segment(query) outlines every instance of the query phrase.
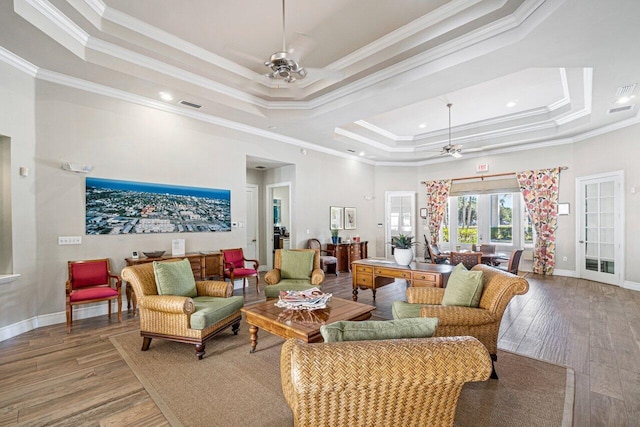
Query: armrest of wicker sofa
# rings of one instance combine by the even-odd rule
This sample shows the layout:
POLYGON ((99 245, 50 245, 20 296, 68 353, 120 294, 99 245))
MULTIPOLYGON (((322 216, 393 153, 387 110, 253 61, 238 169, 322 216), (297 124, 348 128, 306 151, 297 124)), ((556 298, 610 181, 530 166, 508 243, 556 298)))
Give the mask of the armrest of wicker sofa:
POLYGON ((196 281, 196 285, 197 291, 198 296, 205 296, 220 297, 224 298, 229 297, 233 295, 233 285, 231 282, 219 281, 196 281))
POLYGON ((155 311, 178 314, 187 314, 189 315, 194 312, 195 308, 193 300, 189 297, 169 295, 147 295, 138 302, 140 308, 155 311))

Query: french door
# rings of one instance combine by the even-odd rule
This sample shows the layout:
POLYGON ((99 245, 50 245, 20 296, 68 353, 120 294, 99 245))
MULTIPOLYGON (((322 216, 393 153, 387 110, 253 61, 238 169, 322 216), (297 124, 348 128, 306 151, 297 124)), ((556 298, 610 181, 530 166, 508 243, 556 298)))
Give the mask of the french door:
POLYGON ((624 266, 623 242, 624 216, 622 191, 623 183, 623 171, 578 178, 576 179, 577 201, 578 210, 577 215, 577 232, 578 242, 576 251, 578 266, 577 270, 581 278, 616 285, 622 285, 624 266))
MULTIPOLYGON (((391 242, 392 238, 402 234, 414 237, 414 242, 417 242, 415 219, 415 213, 416 193, 408 191, 391 191, 386 193, 385 202, 386 218, 385 243, 391 242)), ((391 257, 392 253, 390 244, 385 244, 385 257, 391 257)))

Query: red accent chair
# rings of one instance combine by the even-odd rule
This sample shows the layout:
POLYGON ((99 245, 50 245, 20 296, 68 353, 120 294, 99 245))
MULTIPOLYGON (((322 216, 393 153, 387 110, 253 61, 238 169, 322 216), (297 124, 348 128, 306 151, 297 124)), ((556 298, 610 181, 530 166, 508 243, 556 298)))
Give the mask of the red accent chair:
POLYGON ((111 273, 110 268, 109 259, 97 259, 95 260, 73 261, 68 261, 68 279, 66 283, 66 309, 67 333, 70 333, 73 320, 72 311, 72 307, 75 305, 108 301, 108 314, 111 318, 111 301, 117 299, 118 315, 118 322, 122 322, 122 298, 121 289, 122 281, 119 276, 111 273), (115 288, 111 286, 115 281, 115 288))
POLYGON ((232 284, 234 283, 235 279, 243 278, 243 294, 247 283, 247 278, 254 276, 256 277, 256 289, 259 294, 259 280, 258 267, 259 263, 257 260, 247 259, 244 256, 242 248, 235 248, 233 249, 222 249, 221 252, 223 256, 223 265, 224 279, 229 278, 232 284), (245 268, 245 262, 253 263, 253 268, 245 268))

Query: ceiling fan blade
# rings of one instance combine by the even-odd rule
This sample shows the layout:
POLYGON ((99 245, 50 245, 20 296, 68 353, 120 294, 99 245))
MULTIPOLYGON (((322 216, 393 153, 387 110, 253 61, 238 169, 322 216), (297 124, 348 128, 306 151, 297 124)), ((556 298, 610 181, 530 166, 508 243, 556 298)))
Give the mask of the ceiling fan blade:
POLYGON ((291 41, 287 46, 287 51, 295 61, 299 62, 303 59, 306 54, 311 51, 317 46, 317 42, 314 41, 309 35, 302 33, 295 33, 295 35, 291 41))
POLYGON ((345 77, 345 73, 342 71, 323 68, 306 68, 309 78, 326 80, 333 82, 337 82, 343 80, 345 77))

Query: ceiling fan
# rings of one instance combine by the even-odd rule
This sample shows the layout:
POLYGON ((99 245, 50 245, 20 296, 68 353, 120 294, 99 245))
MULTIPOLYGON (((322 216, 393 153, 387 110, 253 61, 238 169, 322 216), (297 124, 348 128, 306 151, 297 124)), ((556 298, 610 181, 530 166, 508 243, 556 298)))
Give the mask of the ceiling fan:
POLYGON ((455 158, 459 158, 462 157, 462 145, 451 145, 451 110, 452 104, 448 102, 447 106, 449 110, 448 144, 442 148, 441 155, 449 155, 455 158))
POLYGON ((265 74, 265 76, 271 79, 277 79, 282 80, 287 83, 292 83, 299 79, 303 79, 307 74, 307 70, 298 64, 296 60, 292 58, 286 48, 285 27, 285 0, 282 0, 282 51, 275 52, 270 56, 269 60, 264 62, 264 65, 270 68, 271 72, 265 74))

